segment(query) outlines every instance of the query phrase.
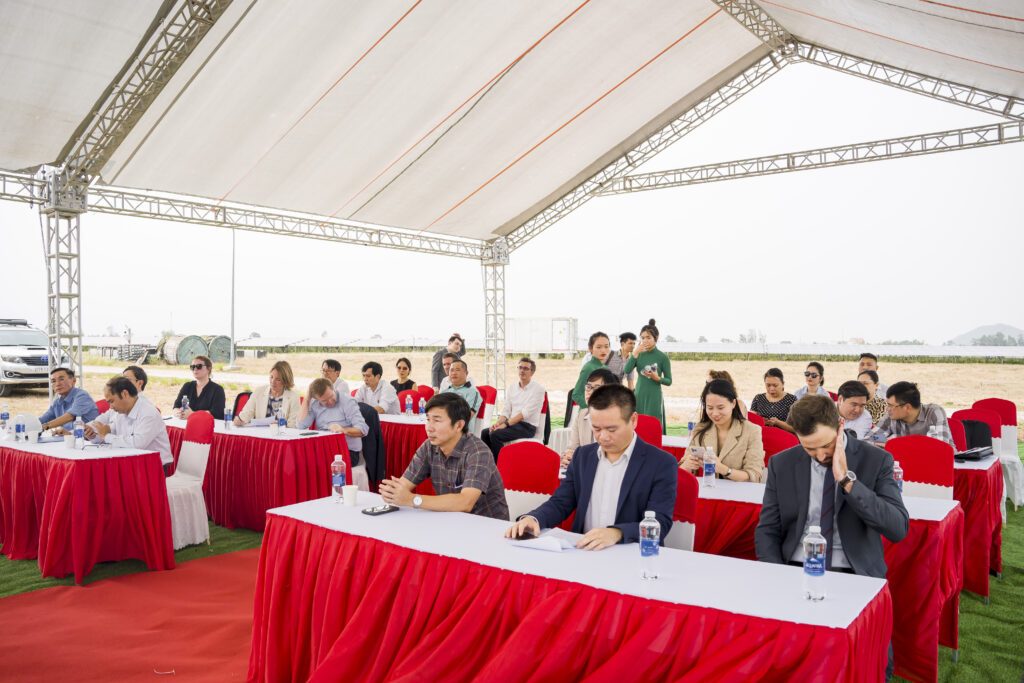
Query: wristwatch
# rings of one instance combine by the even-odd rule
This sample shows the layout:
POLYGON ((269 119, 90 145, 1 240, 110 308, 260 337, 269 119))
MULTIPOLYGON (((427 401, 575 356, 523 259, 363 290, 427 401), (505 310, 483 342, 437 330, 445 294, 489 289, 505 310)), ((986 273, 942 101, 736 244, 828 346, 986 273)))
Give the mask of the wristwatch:
POLYGON ((848 470, 845 476, 840 480, 839 485, 840 487, 845 489, 846 485, 851 482, 856 482, 857 478, 856 474, 852 470, 848 470))
POLYGON ((728 479, 733 471, 733 468, 730 467, 723 477, 723 478, 728 479))
POLYGON ((413 508, 418 509, 421 507, 423 500, 421 495, 416 495, 413 499, 413 508))

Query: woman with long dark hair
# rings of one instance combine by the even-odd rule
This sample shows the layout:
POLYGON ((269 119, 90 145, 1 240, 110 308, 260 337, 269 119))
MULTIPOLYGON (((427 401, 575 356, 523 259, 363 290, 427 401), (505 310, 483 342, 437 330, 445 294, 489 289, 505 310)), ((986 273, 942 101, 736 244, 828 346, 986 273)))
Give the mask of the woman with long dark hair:
POLYGON ((654 319, 650 319, 647 325, 643 326, 640 333, 640 343, 635 347, 624 368, 626 374, 638 368, 638 375, 635 392, 638 413, 658 418, 661 422, 663 433, 666 433, 667 426, 662 393, 662 386, 671 386, 672 378, 669 358, 661 350, 656 348, 659 332, 654 319))
POLYGON ((764 465, 764 454, 760 427, 745 419, 738 405, 735 389, 730 382, 719 378, 707 383, 702 393, 700 407, 701 417, 692 434, 689 447, 679 467, 698 475, 703 471, 703 457, 697 453, 696 448, 713 448, 715 455, 715 470, 718 477, 735 481, 761 482, 764 465))

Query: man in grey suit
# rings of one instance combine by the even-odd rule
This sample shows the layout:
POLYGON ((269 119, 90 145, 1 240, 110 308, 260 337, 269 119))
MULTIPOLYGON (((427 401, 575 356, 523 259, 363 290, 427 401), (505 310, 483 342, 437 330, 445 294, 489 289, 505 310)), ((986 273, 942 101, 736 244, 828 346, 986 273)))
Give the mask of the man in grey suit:
MULTIPOLYGON (((886 576, 882 535, 892 542, 901 541, 909 531, 909 517, 893 475, 893 458, 888 452, 857 440, 852 432, 846 432, 836 406, 827 395, 808 395, 794 404, 787 418, 801 444, 776 454, 769 460, 762 511, 754 537, 758 561, 801 564, 804 559, 802 541, 810 526, 819 524, 827 542, 826 569, 882 578, 886 576)), ((887 679, 892 674, 893 662, 890 645, 887 679)))

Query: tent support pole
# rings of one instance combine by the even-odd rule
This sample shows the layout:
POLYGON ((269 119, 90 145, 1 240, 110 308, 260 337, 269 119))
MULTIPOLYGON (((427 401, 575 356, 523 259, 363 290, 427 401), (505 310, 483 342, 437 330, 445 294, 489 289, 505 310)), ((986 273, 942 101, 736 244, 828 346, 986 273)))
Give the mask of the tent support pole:
POLYGON ((481 260, 485 309, 485 382, 496 389, 499 400, 504 400, 506 386, 505 341, 505 281, 506 267, 509 263, 509 247, 504 238, 499 238, 487 244, 481 260))

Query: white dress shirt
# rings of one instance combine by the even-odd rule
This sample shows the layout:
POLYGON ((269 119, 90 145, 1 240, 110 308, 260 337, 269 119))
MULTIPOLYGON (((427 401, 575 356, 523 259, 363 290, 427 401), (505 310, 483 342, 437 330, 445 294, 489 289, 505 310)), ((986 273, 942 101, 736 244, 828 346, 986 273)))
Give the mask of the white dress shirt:
MULTIPOLYGON (((112 409, 103 414, 103 423, 108 424, 112 431, 101 440, 108 444, 119 447, 156 451, 160 453, 162 463, 166 465, 174 461, 165 424, 158 409, 143 395, 139 394, 135 404, 128 414, 118 413, 112 409)), ((97 438, 93 442, 99 443, 101 439, 97 438)))
POLYGON ((635 434, 626 450, 615 463, 609 461, 599 446, 597 451, 598 459, 590 500, 584 519, 584 534, 595 528, 611 527, 615 522, 621 486, 637 439, 635 434))
POLYGON ((859 418, 853 420, 845 419, 845 429, 853 430, 859 440, 864 440, 867 435, 873 428, 873 424, 870 413, 865 409, 859 418))
POLYGON ((504 406, 499 415, 509 419, 522 412, 523 421, 538 429, 542 428, 541 412, 543 407, 545 388, 535 381, 531 381, 524 388, 517 382, 506 390, 506 398, 504 406))
POLYGON ((383 409, 385 414, 400 414, 399 400, 396 392, 394 388, 391 384, 380 379, 378 382, 376 390, 372 390, 365 384, 357 390, 355 397, 356 401, 364 403, 374 407, 379 407, 383 409))
POLYGON ((348 384, 344 379, 340 377, 334 382, 333 387, 334 391, 340 395, 351 396, 351 390, 348 384))
MULTIPOLYGON (((811 525, 820 525, 824 481, 827 468, 811 457, 810 485, 808 509, 807 517, 801 539, 791 557, 791 561, 803 563, 804 558, 802 540, 807 534, 811 525)), ((832 564, 832 568, 851 568, 843 549, 838 524, 838 514, 839 508, 838 501, 839 491, 838 482, 836 482, 835 489, 836 498, 834 507, 832 564)))

